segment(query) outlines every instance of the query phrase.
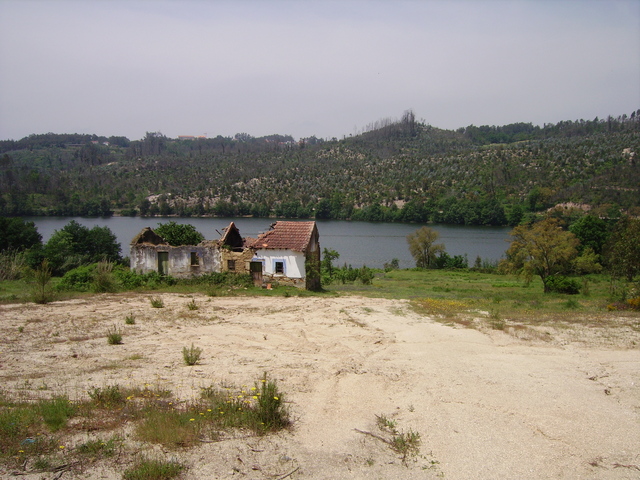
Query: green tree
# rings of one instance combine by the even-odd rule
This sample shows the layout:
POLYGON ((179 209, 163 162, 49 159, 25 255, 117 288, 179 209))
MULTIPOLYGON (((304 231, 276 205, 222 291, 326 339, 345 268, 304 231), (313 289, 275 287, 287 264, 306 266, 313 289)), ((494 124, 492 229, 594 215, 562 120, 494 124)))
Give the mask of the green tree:
POLYGON ((12 218, 0 217, 0 251, 11 250, 22 251, 34 247, 39 247, 42 243, 42 237, 38 232, 34 222, 25 222, 21 217, 12 218))
POLYGON ((187 224, 177 224, 174 220, 167 223, 159 223, 159 225, 154 231, 172 246, 191 245, 196 245, 203 241, 204 237, 193 225, 187 224))
POLYGON ((438 232, 428 227, 423 227, 406 236, 409 248, 411 254, 415 260, 417 268, 429 268, 435 264, 436 256, 440 253, 445 251, 444 244, 434 242, 440 237, 438 232))
POLYGON ((332 262, 340 257, 339 253, 335 250, 324 248, 323 251, 323 258, 321 264, 323 270, 328 274, 330 278, 333 276, 333 266, 332 262))
POLYGON ((120 248, 116 235, 107 227, 96 226, 90 229, 72 220, 60 230, 56 230, 44 247, 44 255, 49 261, 50 266, 54 274, 59 275, 71 269, 84 264, 93 263, 103 260, 114 261, 121 261, 120 248))
POLYGON ((569 231, 573 233, 580 241, 580 245, 578 248, 581 252, 587 248, 591 248, 598 255, 602 253, 603 247, 609 236, 610 231, 606 222, 600 218, 593 215, 586 215, 577 220, 569 227, 569 231))
POLYGON ((605 258, 613 276, 619 277, 623 277, 630 281, 640 272, 640 220, 624 217, 615 226, 608 243, 605 248, 605 258))
POLYGON ((532 225, 523 225, 515 227, 509 234, 513 239, 506 253, 506 259, 502 263, 502 269, 511 272, 518 273, 523 272, 526 276, 539 275, 543 281, 545 293, 551 291, 546 280, 552 276, 570 271, 571 263, 577 256, 579 241, 573 233, 562 229, 558 220, 554 218, 547 218, 532 225))

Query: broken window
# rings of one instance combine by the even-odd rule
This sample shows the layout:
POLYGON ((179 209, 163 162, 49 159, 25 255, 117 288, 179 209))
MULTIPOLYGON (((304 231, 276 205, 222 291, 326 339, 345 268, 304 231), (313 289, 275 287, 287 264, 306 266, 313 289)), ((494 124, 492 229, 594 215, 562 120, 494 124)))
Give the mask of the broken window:
POLYGON ((228 271, 235 272, 236 270, 236 260, 227 260, 227 267, 228 271))
POLYGON ((197 254, 197 252, 191 252, 191 266, 198 266, 199 264, 199 258, 197 254))

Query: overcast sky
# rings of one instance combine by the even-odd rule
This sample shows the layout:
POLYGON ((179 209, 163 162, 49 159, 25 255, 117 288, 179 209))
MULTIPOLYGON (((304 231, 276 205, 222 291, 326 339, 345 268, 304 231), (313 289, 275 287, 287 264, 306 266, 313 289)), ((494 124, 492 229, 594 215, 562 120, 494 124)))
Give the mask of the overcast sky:
POLYGON ((123 135, 135 140, 157 130, 170 137, 181 135, 230 136, 243 131, 257 137, 277 133, 302 137, 343 138, 382 118, 399 118, 406 109, 413 109, 417 118, 437 127, 452 129, 469 125, 501 125, 522 121, 536 124, 628 114, 640 107, 640 0, 502 0, 324 1, 226 0, 214 1, 0 0, 0 139, 18 139, 33 133, 93 133, 106 136, 123 135))

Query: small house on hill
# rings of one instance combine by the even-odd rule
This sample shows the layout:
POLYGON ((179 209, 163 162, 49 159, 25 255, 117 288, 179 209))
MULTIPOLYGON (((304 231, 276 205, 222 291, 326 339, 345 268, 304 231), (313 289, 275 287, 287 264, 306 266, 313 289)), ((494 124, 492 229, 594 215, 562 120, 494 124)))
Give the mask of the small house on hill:
POLYGON ((315 222, 292 222, 283 221, 272 224, 270 230, 262 234, 256 239, 244 239, 233 222, 225 228, 219 240, 204 241, 197 245, 172 246, 147 226, 132 241, 130 247, 130 268, 139 273, 159 272, 161 274, 184 278, 215 272, 251 273, 255 284, 277 283, 310 289, 320 289, 320 256, 319 235, 315 222))

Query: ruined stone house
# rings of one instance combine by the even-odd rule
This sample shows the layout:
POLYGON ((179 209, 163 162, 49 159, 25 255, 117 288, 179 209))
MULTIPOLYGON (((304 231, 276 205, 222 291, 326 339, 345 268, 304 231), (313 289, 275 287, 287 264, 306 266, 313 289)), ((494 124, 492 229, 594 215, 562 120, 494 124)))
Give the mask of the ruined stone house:
POLYGON ((197 245, 171 246, 161 237, 148 227, 144 229, 131 241, 130 260, 131 269, 139 273, 157 272, 179 278, 187 278, 208 273, 219 272, 251 273, 256 285, 281 284, 316 290, 320 288, 320 254, 319 235, 315 222, 298 222, 278 221, 256 239, 244 239, 233 222, 225 228, 219 240, 206 240, 197 245))

